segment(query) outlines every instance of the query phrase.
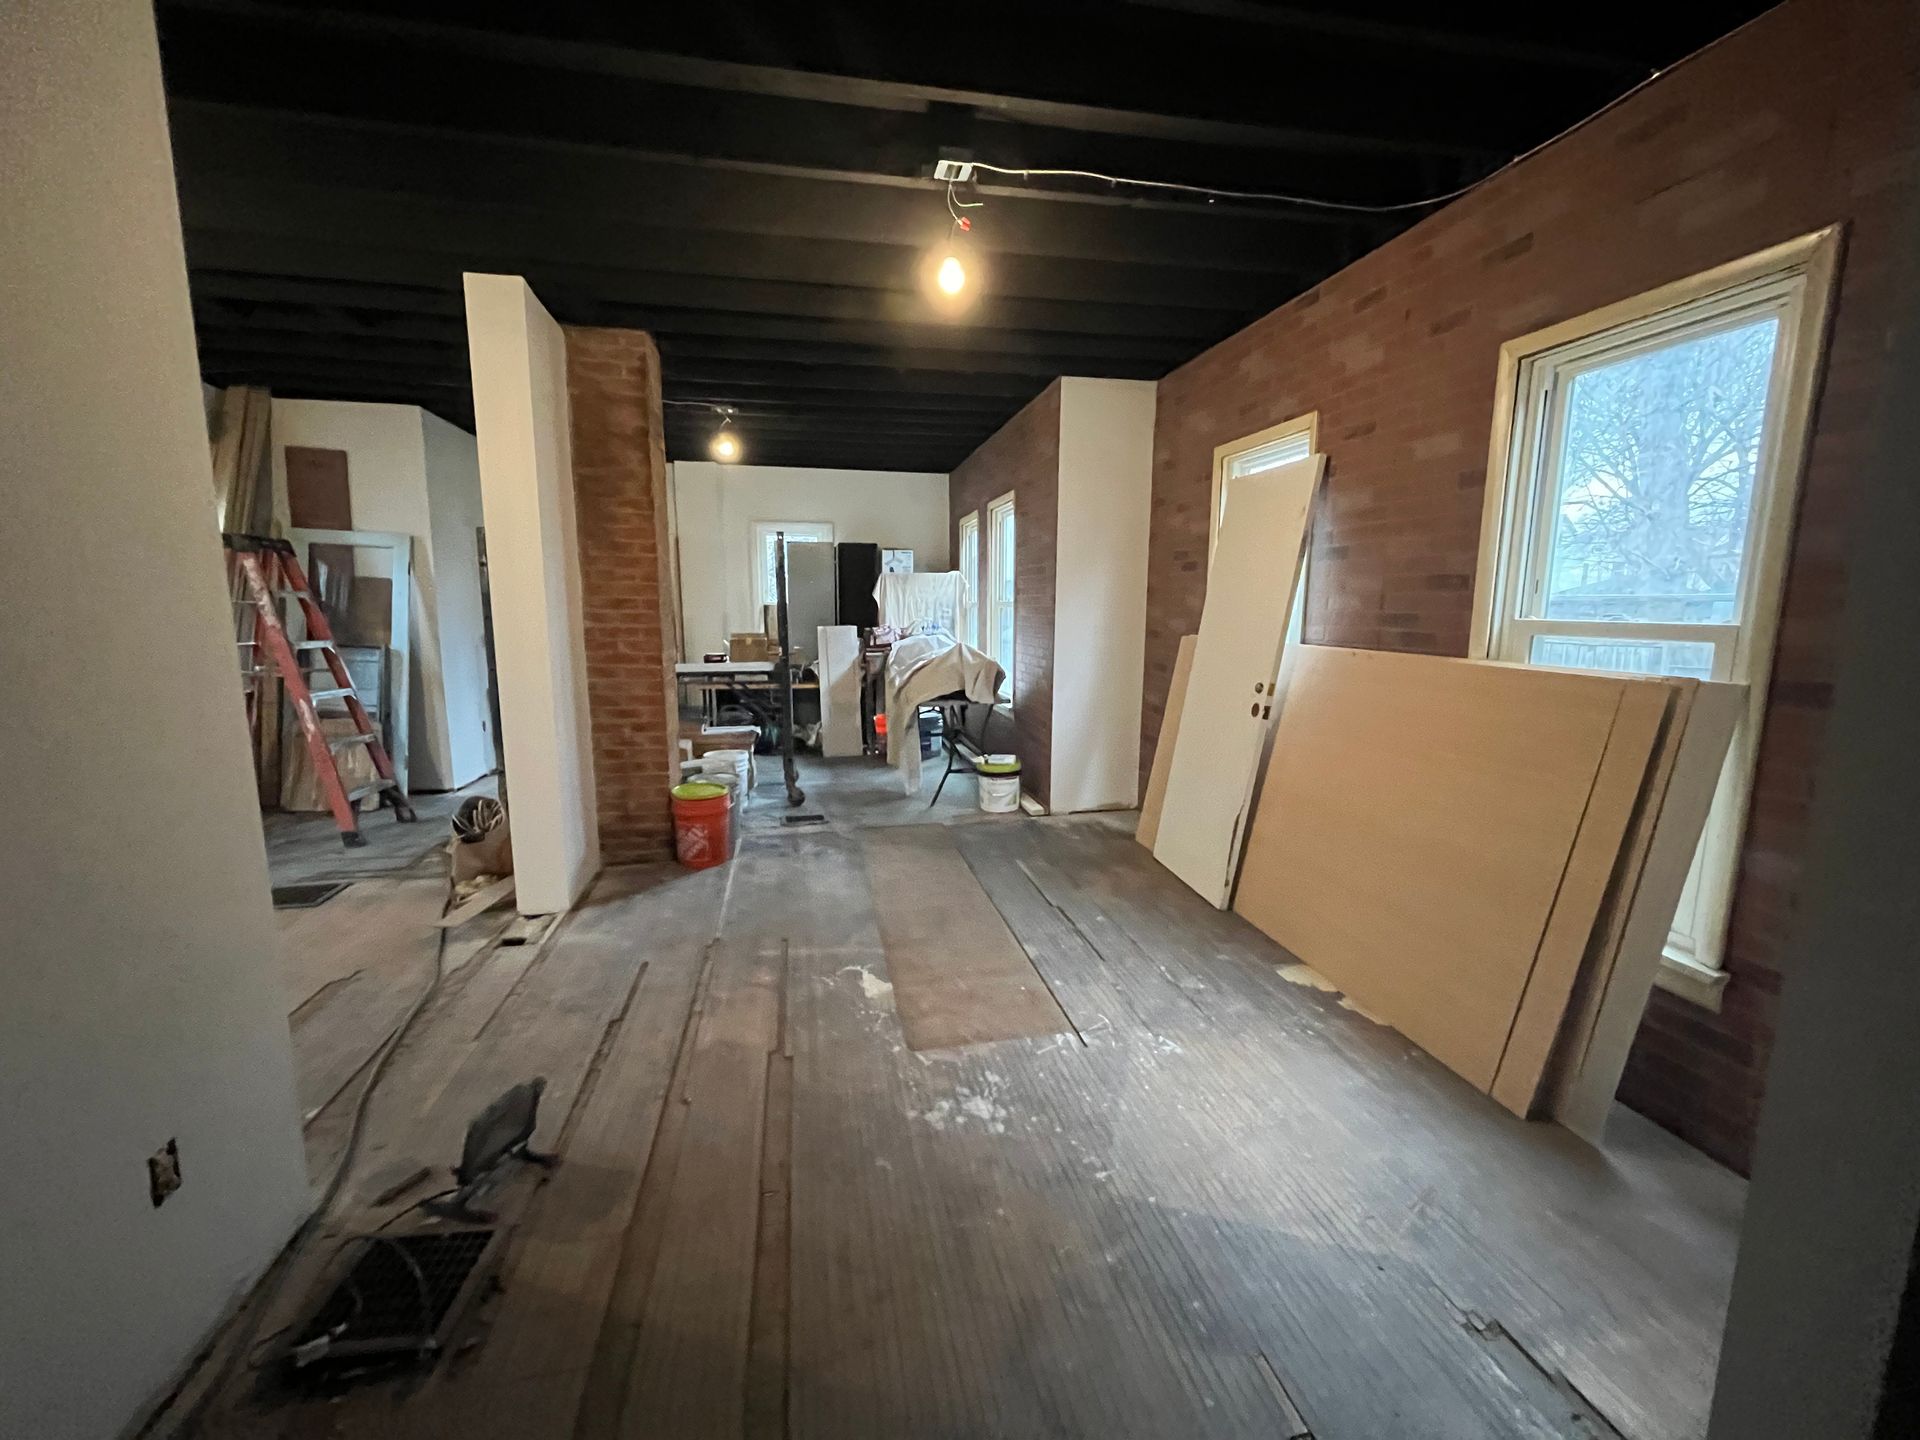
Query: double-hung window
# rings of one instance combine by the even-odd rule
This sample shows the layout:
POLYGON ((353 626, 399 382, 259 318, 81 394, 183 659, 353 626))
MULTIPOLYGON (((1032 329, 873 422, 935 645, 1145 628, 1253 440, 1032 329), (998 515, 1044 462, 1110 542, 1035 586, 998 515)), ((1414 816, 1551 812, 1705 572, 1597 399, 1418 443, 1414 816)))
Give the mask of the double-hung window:
POLYGON ((1834 260, 1834 235, 1823 232, 1508 344, 1502 353, 1475 615, 1474 654, 1521 663, 1738 682, 1749 686, 1749 701, 1668 941, 1660 984, 1705 1004, 1717 1006, 1729 911, 1764 705, 1834 260))
POLYGON ((753 524, 753 544, 755 604, 761 608, 777 602, 778 537, 783 534, 789 544, 806 543, 833 543, 835 527, 829 522, 782 521, 760 521, 753 524))
POLYGON ((987 508, 987 582, 985 597, 986 649, 1000 664, 1005 674, 1004 693, 1010 701, 1014 692, 1015 624, 1015 544, 1016 532, 1014 495, 1010 492, 990 502, 987 508))
POLYGON ((979 616, 981 591, 980 562, 980 512, 975 510, 963 517, 958 525, 958 568, 967 583, 967 597, 959 621, 961 632, 958 638, 977 648, 980 644, 979 616))

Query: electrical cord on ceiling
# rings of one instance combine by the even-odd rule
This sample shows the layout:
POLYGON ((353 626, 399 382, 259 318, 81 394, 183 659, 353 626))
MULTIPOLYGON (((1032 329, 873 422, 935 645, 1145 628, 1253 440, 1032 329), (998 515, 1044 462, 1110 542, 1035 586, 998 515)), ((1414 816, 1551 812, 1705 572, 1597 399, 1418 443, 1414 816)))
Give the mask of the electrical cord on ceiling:
MULTIPOLYGON (((1691 55, 1671 66, 1655 70, 1636 84, 1586 116, 1499 166, 1485 176, 1446 192, 1411 201, 1381 204, 1340 201, 1292 193, 1245 190, 1123 176, 1071 168, 1007 167, 980 161, 966 161, 974 170, 1023 179, 1044 178, 1077 178, 1121 186, 1203 196, 1213 199, 1279 203, 1332 212, 1358 214, 1390 214, 1430 208, 1462 197, 1612 110, 1679 65, 1695 57, 1691 55)), ((948 182, 950 208, 953 181, 948 182)))
MULTIPOLYGON (((964 202, 957 200, 955 194, 955 181, 948 180, 946 194, 947 204, 955 226, 963 229, 971 227, 959 211, 967 209, 980 208, 987 202, 983 201, 964 202)), ((994 168, 982 166, 977 168, 994 168)))

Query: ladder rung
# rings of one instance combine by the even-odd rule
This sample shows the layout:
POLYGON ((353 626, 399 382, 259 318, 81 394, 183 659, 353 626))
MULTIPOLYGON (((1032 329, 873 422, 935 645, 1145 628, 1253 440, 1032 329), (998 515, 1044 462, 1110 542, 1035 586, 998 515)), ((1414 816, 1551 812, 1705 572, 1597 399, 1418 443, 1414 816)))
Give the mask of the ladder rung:
POLYGON ((330 639, 314 639, 310 638, 294 642, 294 649, 302 651, 334 648, 334 641, 330 639))
POLYGON ((325 700, 351 696, 357 692, 351 687, 333 687, 335 688, 319 689, 310 691, 310 698, 316 702, 325 700))
POLYGON ((398 781, 381 778, 375 780, 358 787, 348 792, 347 797, 349 804, 355 803, 369 795, 390 789, 398 791, 398 781))
POLYGON ((288 588, 282 588, 273 592, 279 597, 296 598, 305 600, 313 598, 311 591, 288 588))
POLYGON ((377 743, 379 738, 374 732, 357 732, 349 735, 333 737, 329 739, 329 748, 335 750, 347 748, 357 744, 368 744, 377 743))

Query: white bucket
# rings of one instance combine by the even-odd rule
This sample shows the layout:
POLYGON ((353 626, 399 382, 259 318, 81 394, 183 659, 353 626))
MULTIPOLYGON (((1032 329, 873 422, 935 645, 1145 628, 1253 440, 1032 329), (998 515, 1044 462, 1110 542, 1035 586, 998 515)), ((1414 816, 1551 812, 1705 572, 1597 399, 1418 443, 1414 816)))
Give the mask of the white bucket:
POLYGON ((1016 773, 999 775, 981 773, 977 775, 979 810, 988 813, 1014 813, 1019 807, 1020 775, 1016 773))
POLYGON ((752 781, 752 752, 748 750, 722 750, 712 750, 700 760, 702 772, 709 777, 728 777, 734 786, 737 800, 744 803, 750 796, 752 781))

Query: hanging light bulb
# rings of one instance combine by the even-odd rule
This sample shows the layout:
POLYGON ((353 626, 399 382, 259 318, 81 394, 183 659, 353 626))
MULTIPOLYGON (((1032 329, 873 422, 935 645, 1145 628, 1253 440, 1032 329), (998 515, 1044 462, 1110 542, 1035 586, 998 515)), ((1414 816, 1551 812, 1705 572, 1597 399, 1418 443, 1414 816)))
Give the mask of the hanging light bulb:
POLYGON ((737 434, 730 429, 735 410, 728 406, 715 406, 716 410, 722 417, 720 426, 710 441, 710 455, 716 461, 724 463, 734 462, 740 457, 742 448, 737 434))
POLYGON ((935 312, 947 318, 959 318, 975 303, 981 287, 982 268, 979 253, 970 243, 969 236, 973 226, 972 217, 961 213, 963 208, 974 208, 983 202, 962 203, 956 200, 950 180, 946 198, 951 220, 950 229, 942 242, 926 252, 919 268, 922 287, 935 312))

